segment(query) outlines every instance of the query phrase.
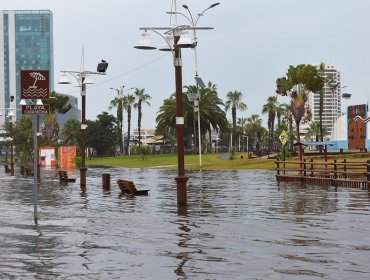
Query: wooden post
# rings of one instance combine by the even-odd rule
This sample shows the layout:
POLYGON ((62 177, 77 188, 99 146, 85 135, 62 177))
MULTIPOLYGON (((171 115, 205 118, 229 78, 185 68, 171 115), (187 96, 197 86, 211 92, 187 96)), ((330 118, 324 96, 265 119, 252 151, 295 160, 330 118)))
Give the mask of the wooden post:
POLYGON ((338 160, 334 159, 334 179, 337 179, 338 178, 337 173, 337 161, 338 160))
POLYGON ((280 175, 279 162, 280 161, 276 161, 277 167, 277 175, 280 175))
POLYGON ((347 179, 347 175, 346 171, 347 171, 346 159, 344 159, 343 162, 344 163, 343 168, 344 178, 347 179))
POLYGON ((306 159, 304 159, 304 164, 303 165, 304 171, 303 174, 305 178, 306 176, 306 159))
POLYGON ((103 173, 102 176, 103 191, 110 191, 110 174, 106 173, 103 173))
POLYGON ((313 177, 314 175, 314 170, 313 172, 314 169, 313 160, 312 158, 311 158, 310 162, 311 160, 311 165, 310 170, 311 168, 311 172, 310 176, 313 177))

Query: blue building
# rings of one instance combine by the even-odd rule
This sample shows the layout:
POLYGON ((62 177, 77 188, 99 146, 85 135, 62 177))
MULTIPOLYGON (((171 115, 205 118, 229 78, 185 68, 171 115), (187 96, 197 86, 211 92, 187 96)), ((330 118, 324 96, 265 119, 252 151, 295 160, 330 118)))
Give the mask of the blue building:
MULTIPOLYGON (((50 90, 53 90, 54 83, 53 46, 53 13, 49 10, 0 10, 0 45, 1 49, 0 54, 0 108, 17 108, 16 113, 16 120, 21 119, 21 112, 19 104, 20 100, 20 70, 49 70, 50 84, 50 90)), ((0 119, 0 126, 4 124, 5 120, 4 115, 0 119)))

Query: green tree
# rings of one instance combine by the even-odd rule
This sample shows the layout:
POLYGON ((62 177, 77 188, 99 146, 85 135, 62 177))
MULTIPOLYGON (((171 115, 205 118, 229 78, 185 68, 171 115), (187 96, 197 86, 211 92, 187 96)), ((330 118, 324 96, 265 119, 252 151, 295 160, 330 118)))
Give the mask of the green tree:
POLYGON ((314 139, 317 143, 318 142, 320 137, 321 137, 321 133, 323 133, 325 137, 326 134, 327 136, 327 131, 326 127, 321 128, 320 122, 311 122, 306 132, 305 138, 306 140, 310 140, 314 139))
MULTIPOLYGON (((132 109, 135 103, 135 96, 130 94, 127 94, 127 95, 123 97, 123 108, 126 110, 127 114, 127 119, 128 125, 127 132, 127 136, 128 142, 127 140, 128 150, 130 146, 131 132, 131 123, 132 109)), ((129 151, 126 153, 129 154, 129 151)))
POLYGON ((234 143, 236 142, 235 137, 236 139, 236 130, 237 110, 243 111, 247 109, 247 105, 246 104, 242 102, 243 95, 242 92, 236 91, 231 91, 227 93, 225 107, 226 112, 231 109, 232 116, 233 132, 234 139, 234 143))
POLYGON ((16 125, 13 131, 13 142, 16 147, 15 153, 19 159, 21 164, 23 165, 28 162, 32 162, 33 156, 33 138, 32 123, 32 119, 30 115, 24 115, 21 119, 16 125))
POLYGON ((118 131, 116 118, 112 115, 106 112, 102 112, 104 113, 97 115, 97 120, 93 121, 89 120, 87 121, 86 138, 86 142, 87 146, 94 148, 96 151, 98 156, 104 156, 113 155, 115 152, 115 148, 118 143, 118 131))
POLYGON ((55 146, 58 141, 59 129, 59 125, 56 119, 57 119, 58 114, 64 114, 68 112, 72 107, 69 103, 69 98, 70 97, 58 94, 53 90, 50 94, 50 98, 43 101, 44 104, 48 104, 50 107, 50 114, 43 116, 44 124, 43 132, 43 136, 39 140, 40 145, 48 145, 55 146))
MULTIPOLYGON (((205 139, 206 133, 210 134, 212 130, 218 131, 226 125, 227 121, 225 113, 222 109, 224 105, 222 101, 218 96, 217 91, 217 87, 209 81, 207 88, 200 89, 200 95, 199 106, 201 138, 205 139)), ((174 93, 171 96, 163 101, 163 104, 160 108, 156 118, 157 126, 156 130, 165 135, 176 135, 176 98, 174 93)), ((194 130, 194 114, 193 112, 194 108, 187 96, 187 92, 196 92, 197 88, 194 86, 185 86, 186 91, 183 95, 183 105, 185 129, 185 135, 188 135, 187 147, 192 142, 190 136, 194 130)), ((206 143, 203 140, 202 143, 206 143)))
POLYGON ((136 102, 134 105, 134 106, 138 111, 138 125, 139 143, 139 147, 141 147, 141 130, 142 112, 142 105, 144 104, 148 104, 146 105, 150 106, 149 99, 150 101, 151 97, 150 95, 145 93, 145 89, 140 89, 136 88, 135 91, 136 102))
POLYGON ((305 116, 305 121, 310 120, 311 115, 310 110, 306 105, 306 101, 308 100, 308 96, 309 92, 318 92, 323 85, 323 81, 316 67, 308 64, 301 64, 295 67, 290 65, 285 77, 278 78, 276 81, 277 90, 275 92, 283 96, 290 96, 291 100, 291 108, 293 117, 296 125, 296 129, 297 141, 300 141, 300 132, 299 134, 300 123, 305 116))
POLYGON ((111 99, 110 105, 107 109, 111 110, 114 108, 118 109, 117 110, 117 123, 119 131, 119 143, 121 156, 124 152, 123 141, 122 133, 123 127, 123 101, 124 97, 119 94, 121 93, 117 90, 117 95, 112 101, 111 99))
POLYGON ((274 132, 275 120, 276 114, 278 110, 278 104, 277 97, 275 96, 272 96, 268 97, 267 102, 263 105, 262 114, 268 114, 268 146, 269 150, 271 150, 274 139, 274 132))
POLYGON ((80 147, 81 139, 81 123, 79 120, 75 119, 70 119, 64 124, 62 132, 62 139, 65 144, 80 147))

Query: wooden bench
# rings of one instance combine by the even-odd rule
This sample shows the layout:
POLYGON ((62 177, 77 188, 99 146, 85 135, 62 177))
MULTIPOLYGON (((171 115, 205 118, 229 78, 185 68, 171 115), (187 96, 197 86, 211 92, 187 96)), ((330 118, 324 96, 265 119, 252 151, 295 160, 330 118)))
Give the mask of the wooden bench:
POLYGON ((6 163, 4 166, 5 170, 5 173, 10 173, 11 171, 8 165, 6 163))
POLYGON ((119 179, 118 178, 117 183, 122 193, 124 193, 139 196, 147 196, 149 191, 144 189, 140 190, 137 189, 132 181, 126 180, 119 179))
POLYGON ((26 176, 34 176, 34 174, 29 167, 25 167, 24 169, 26 174, 26 176))
POLYGON ((76 180, 76 178, 69 178, 67 172, 65 171, 59 171, 58 174, 59 174, 60 182, 75 182, 76 180))

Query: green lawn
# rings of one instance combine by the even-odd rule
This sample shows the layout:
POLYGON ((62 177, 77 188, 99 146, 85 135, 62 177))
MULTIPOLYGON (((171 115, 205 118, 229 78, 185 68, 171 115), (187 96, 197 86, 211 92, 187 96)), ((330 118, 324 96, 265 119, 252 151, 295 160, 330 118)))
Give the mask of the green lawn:
MULTIPOLYGON (((248 159, 246 153, 237 153, 232 160, 224 160, 220 158, 223 154, 208 154, 202 155, 202 167, 199 167, 199 155, 185 155, 185 165, 187 170, 200 170, 219 170, 256 169, 275 169, 275 159, 261 159, 257 158, 253 159, 248 159)), ((177 169, 177 154, 160 154, 156 155, 150 155, 144 160, 138 155, 111 157, 102 157, 89 159, 85 162, 89 165, 110 166, 133 168, 154 168, 177 169)), ((345 158, 350 162, 366 162, 370 157, 370 153, 356 153, 354 154, 332 155, 328 157, 328 161, 332 163, 335 158, 339 162, 345 158)), ((323 156, 313 156, 314 161, 324 161, 323 156)), ((287 160, 298 161, 296 157, 287 160)), ((312 157, 303 157, 308 160, 312 157)))
MULTIPOLYGON (((237 169, 275 169, 274 159, 247 159, 247 153, 237 153, 233 160, 224 160, 220 159, 221 154, 208 154, 202 155, 202 168, 199 167, 199 155, 185 155, 185 164, 187 170, 193 169, 198 170, 200 169, 205 170, 228 169, 232 170, 237 169), (240 159, 242 155, 244 159, 240 159)), ((95 158, 89 159, 85 162, 89 165, 112 166, 117 166, 131 168, 170 168, 177 169, 177 154, 160 154, 158 155, 149 155, 144 161, 140 156, 136 155, 113 157, 95 158)))

